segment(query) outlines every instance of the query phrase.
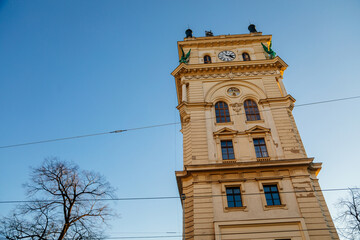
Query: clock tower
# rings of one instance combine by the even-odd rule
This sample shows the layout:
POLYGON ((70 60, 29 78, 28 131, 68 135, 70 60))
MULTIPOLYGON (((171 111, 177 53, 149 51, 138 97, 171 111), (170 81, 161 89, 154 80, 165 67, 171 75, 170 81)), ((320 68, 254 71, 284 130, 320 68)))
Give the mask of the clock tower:
POLYGON ((190 28, 186 32, 186 38, 178 43, 180 65, 171 73, 175 78, 183 138, 183 170, 175 172, 182 201, 183 213, 184 239, 202 239, 220 240, 230 239, 297 240, 339 239, 319 185, 317 176, 321 168, 321 163, 317 163, 307 156, 292 114, 295 100, 286 90, 283 83, 283 73, 287 65, 271 48, 271 35, 264 35, 256 30, 254 25, 249 25, 250 34, 214 36, 210 30, 205 37, 193 37, 190 28))

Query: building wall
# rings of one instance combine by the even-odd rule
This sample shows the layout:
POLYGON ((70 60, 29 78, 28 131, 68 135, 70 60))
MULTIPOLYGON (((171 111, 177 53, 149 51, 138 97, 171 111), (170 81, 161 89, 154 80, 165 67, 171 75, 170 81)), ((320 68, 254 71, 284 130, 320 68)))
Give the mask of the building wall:
POLYGON ((295 99, 286 93, 282 75, 287 66, 280 58, 270 59, 264 52, 261 44, 272 40, 270 35, 252 34, 185 39, 177 44, 186 52, 191 49, 189 64, 182 64, 172 73, 175 78, 179 102, 179 109, 182 125, 184 157, 184 170, 176 173, 180 192, 187 197, 183 202, 184 220, 184 239, 338 239, 333 223, 316 177, 322 165, 313 163, 313 159, 307 157, 302 141, 292 114, 295 99), (244 207, 228 208, 225 189, 230 186, 240 186, 244 207), (267 206, 262 184, 275 184, 279 188, 281 205, 267 206), (248 99, 254 100, 258 104, 261 120, 247 122, 243 102, 248 99), (219 101, 226 102, 229 107, 231 122, 217 123, 215 116, 215 104, 219 101), (222 160, 220 140, 233 140, 235 160, 222 160), (256 158, 253 139, 261 137, 265 140, 269 158, 256 158), (223 62, 218 59, 218 53, 224 50, 230 50, 237 54, 234 62, 223 62), (226 91, 231 87, 236 87, 241 91, 238 96, 229 96, 226 91), (250 54, 251 61, 243 61, 241 55, 244 51, 250 54), (212 64, 204 64, 203 59, 204 55, 211 55, 212 64))

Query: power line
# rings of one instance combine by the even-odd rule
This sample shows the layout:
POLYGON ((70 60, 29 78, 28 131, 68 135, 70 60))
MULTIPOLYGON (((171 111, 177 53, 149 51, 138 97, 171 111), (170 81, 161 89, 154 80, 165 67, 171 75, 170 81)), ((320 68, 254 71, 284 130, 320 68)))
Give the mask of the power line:
MULTIPOLYGON (((161 127, 180 124, 182 122, 171 122, 173 123, 168 123, 153 125, 146 126, 126 129, 109 131, 108 132, 104 132, 89 134, 74 136, 59 138, 45 140, 29 142, 25 143, 16 144, 0 146, 0 149, 19 147, 29 145, 39 144, 53 142, 69 140, 74 139, 83 138, 102 135, 111 134, 115 134, 124 132, 129 131, 133 131, 145 129, 161 127)), ((300 107, 314 105, 327 103, 347 100, 356 99, 360 98, 360 96, 353 96, 351 97, 333 99, 321 101, 302 104, 296 105, 293 107, 300 107)), ((275 110, 279 109, 288 108, 286 107, 281 107, 277 108, 274 108, 266 110, 259 110, 259 112, 262 112, 275 110)), ((203 121, 209 119, 213 119, 217 117, 210 117, 208 118, 200 119, 194 120, 196 121, 203 121)), ((245 115, 245 113, 237 113, 230 116, 242 115, 245 115)), ((192 122, 194 122, 194 121, 193 119, 192 122)))
MULTIPOLYGON (((296 229, 267 231, 263 231, 241 232, 219 233, 215 233, 193 234, 188 234, 190 235, 183 234, 185 235, 185 239, 202 236, 217 236, 236 235, 259 234, 272 234, 281 233, 300 232, 321 231, 325 230, 331 232, 329 231, 334 231, 338 229, 343 229, 341 230, 348 229, 352 229, 350 228, 337 228, 329 227, 327 228, 303 229, 296 229)), ((103 239, 145 239, 164 238, 175 238, 184 237, 181 235, 155 235, 153 236, 120 236, 106 237, 103 239)), ((257 238, 251 237, 251 239, 264 239, 264 237, 257 238)))
MULTIPOLYGON (((117 198, 113 198, 91 199, 77 199, 77 201, 95 201, 93 200, 100 201, 128 201, 149 200, 160 200, 175 199, 179 199, 182 197, 180 196, 159 196, 157 197, 137 197, 117 198)), ((350 190, 360 190, 360 188, 335 188, 331 189, 308 190, 290 191, 280 191, 279 194, 297 193, 301 193, 322 192, 347 191, 350 190)), ((51 200, 49 199, 47 200, 6 200, 0 201, 0 204, 24 203, 44 202, 48 203, 46 202, 58 201, 54 199, 51 200)), ((225 194, 220 194, 216 195, 206 195, 190 196, 186 196, 186 198, 201 198, 218 197, 222 197, 227 195, 225 194)), ((254 195, 261 195, 265 194, 261 192, 259 193, 241 193, 241 196, 254 195)))
MULTIPOLYGON (((300 232, 321 231, 325 230, 331 232, 329 231, 334 231, 338 229, 343 230, 347 229, 351 230, 353 228, 337 228, 329 227, 327 228, 303 229, 299 229, 270 231, 261 231, 245 232, 241 232, 219 233, 215 233, 193 234, 189 234, 187 237, 185 233, 185 239, 187 239, 199 236, 219 236, 233 235, 260 234, 272 234, 281 233, 300 232)), ((144 239, 165 238, 179 238, 184 237, 181 235, 156 235, 152 236, 115 236, 102 238, 105 239, 144 239)), ((252 237, 250 238, 253 239, 264 239, 264 237, 258 237, 260 238, 252 237)), ((70 240, 69 238, 65 238, 66 240, 70 240)), ((5 240, 7 238, 0 238, 5 240)), ((320 236, 322 235, 317 235, 320 236)))

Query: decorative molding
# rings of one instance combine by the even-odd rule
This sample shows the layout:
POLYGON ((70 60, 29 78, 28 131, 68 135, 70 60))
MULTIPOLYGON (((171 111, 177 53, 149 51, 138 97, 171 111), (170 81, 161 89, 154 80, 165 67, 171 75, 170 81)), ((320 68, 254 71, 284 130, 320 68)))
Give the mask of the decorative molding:
MULTIPOLYGON (((278 103, 282 103, 285 102, 290 101, 292 105, 294 105, 292 104, 296 101, 289 93, 288 95, 283 97, 269 98, 259 100, 259 102, 257 103, 262 104, 278 103)), ((289 106, 290 110, 293 110, 290 107, 292 106, 289 106)))
POLYGON ((271 131, 270 128, 267 128, 257 125, 247 130, 245 130, 245 133, 249 134, 260 133, 269 133, 271 131))
POLYGON ((191 102, 193 103, 186 102, 182 102, 176 107, 179 111, 182 107, 202 107, 200 106, 207 107, 212 107, 213 105, 213 103, 209 102, 191 102))
POLYGON ((245 45, 251 44, 255 43, 266 42, 270 41, 272 37, 271 35, 263 35, 259 32, 255 34, 246 34, 230 35, 226 35, 212 36, 211 38, 207 37, 198 37, 186 38, 182 41, 178 42, 178 49, 181 57, 181 51, 180 47, 190 48, 207 47, 219 47, 245 45))
POLYGON ((238 131, 230 129, 231 128, 224 127, 226 128, 223 128, 213 133, 214 136, 227 135, 235 135, 239 132, 238 131))
POLYGON ((272 159, 269 157, 260 157, 262 158, 257 158, 257 161, 260 162, 270 161, 272 159))
POLYGON ((289 66, 278 56, 273 59, 258 60, 246 61, 239 61, 227 62, 204 64, 180 64, 171 74, 175 77, 181 77, 186 76, 185 78, 186 80, 187 75, 196 75, 193 77, 202 78, 202 76, 206 76, 203 78, 224 78, 229 76, 229 72, 232 72, 229 77, 243 76, 273 75, 275 74, 281 77, 281 71, 285 70, 289 66))
POLYGON ((251 77, 263 75, 277 75, 281 73, 277 70, 272 70, 264 71, 266 70, 262 71, 242 72, 230 72, 226 74, 227 73, 209 74, 205 74, 201 75, 201 74, 194 75, 190 75, 184 76, 185 81, 186 80, 203 79, 211 79, 228 78, 231 80, 235 78, 233 77, 251 77))

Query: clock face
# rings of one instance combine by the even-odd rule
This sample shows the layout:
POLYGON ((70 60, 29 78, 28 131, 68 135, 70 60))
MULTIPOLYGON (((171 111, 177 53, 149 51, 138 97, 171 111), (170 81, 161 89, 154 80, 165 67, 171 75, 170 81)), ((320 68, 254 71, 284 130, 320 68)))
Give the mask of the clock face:
POLYGON ((224 51, 223 51, 218 54, 219 59, 223 61, 233 61, 236 57, 235 53, 231 51, 226 51, 228 50, 224 51))

